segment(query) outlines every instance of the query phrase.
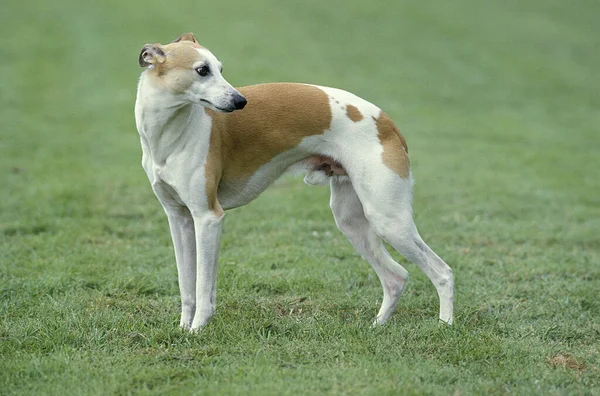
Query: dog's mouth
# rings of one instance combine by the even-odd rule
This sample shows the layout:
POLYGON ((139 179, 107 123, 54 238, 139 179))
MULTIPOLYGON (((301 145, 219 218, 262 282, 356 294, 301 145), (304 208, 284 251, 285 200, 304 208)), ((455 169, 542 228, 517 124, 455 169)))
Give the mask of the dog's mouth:
POLYGON ((222 112, 229 113, 233 112, 235 110, 233 109, 228 109, 217 106, 213 103, 209 101, 204 99, 200 99, 200 102, 208 104, 217 110, 222 112))

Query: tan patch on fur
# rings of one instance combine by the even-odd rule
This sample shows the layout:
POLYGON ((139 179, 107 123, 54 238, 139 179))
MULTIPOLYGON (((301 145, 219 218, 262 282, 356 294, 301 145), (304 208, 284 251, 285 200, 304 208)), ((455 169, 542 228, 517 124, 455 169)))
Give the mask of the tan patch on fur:
POLYGON ((221 180, 244 180, 277 155, 298 145, 304 137, 320 134, 330 128, 332 117, 328 96, 319 88, 302 84, 277 83, 250 86, 237 88, 249 102, 244 109, 230 114, 219 113, 209 109, 205 109, 212 118, 212 127, 209 154, 206 165, 207 193, 212 201, 216 202, 216 191, 221 180))
POLYGON ((189 41, 182 41, 180 42, 168 44, 160 47, 165 54, 165 58, 164 62, 155 64, 153 69, 146 71, 155 78, 155 82, 165 87, 170 91, 176 93, 182 93, 195 81, 197 77, 193 69, 194 64, 202 60, 203 56, 195 48, 202 48, 199 44, 189 41))
POLYGON ((346 108, 346 114, 350 120, 354 122, 358 122, 362 120, 363 116, 359 109, 354 106, 349 104, 346 108))
POLYGON ((166 56, 166 61, 157 68, 160 74, 164 73, 169 70, 179 68, 188 69, 192 69, 194 64, 195 63, 202 59, 202 55, 195 49, 201 47, 195 43, 185 41, 166 45, 162 47, 162 48, 166 56))
POLYGON ((399 175, 403 178, 409 178, 410 162, 408 155, 408 148, 405 139, 388 115, 382 111, 379 117, 375 119, 378 132, 378 137, 383 147, 382 159, 384 164, 390 169, 399 175))
MULTIPOLYGON (((206 184, 205 184, 207 199, 209 210, 213 211, 217 216, 221 216, 224 212, 218 200, 218 188, 222 174, 222 162, 220 161, 221 149, 220 135, 218 133, 214 133, 215 127, 214 116, 210 139, 209 148, 209 153, 205 165, 205 174, 206 184)), ((205 109, 212 114, 218 114, 210 109, 205 109)))

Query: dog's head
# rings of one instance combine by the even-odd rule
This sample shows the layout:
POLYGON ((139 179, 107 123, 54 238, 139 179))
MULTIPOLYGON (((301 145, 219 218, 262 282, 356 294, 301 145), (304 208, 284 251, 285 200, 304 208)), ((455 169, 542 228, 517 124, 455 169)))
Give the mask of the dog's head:
POLYGON ((246 105, 246 99, 222 77, 222 65, 210 51, 200 45, 192 33, 186 33, 167 45, 155 44, 148 44, 143 47, 139 56, 139 66, 149 69, 145 72, 150 74, 159 89, 165 90, 186 102, 195 103, 220 112, 230 112, 241 109, 246 105))

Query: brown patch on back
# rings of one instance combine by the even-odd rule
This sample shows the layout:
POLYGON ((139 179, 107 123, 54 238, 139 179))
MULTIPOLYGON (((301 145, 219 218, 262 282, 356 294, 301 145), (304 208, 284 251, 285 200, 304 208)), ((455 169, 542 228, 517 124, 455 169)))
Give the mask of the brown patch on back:
POLYGON ((220 181, 237 180, 244 180, 279 154, 297 146, 304 137, 321 134, 331 127, 332 115, 328 96, 319 88, 303 84, 281 83, 257 85, 237 88, 249 102, 244 109, 230 114, 226 114, 207 109, 207 113, 212 117, 212 126, 209 155, 206 164, 207 192, 212 202, 217 202, 216 193, 220 181))
POLYGON ((354 122, 358 122, 362 120, 363 116, 359 109, 354 106, 349 104, 346 108, 346 114, 350 120, 354 122))
POLYGON ((410 162, 408 155, 408 148, 405 139, 388 115, 382 111, 379 117, 375 120, 378 133, 378 137, 383 147, 382 159, 384 164, 390 169, 399 175, 403 178, 409 178, 410 162))

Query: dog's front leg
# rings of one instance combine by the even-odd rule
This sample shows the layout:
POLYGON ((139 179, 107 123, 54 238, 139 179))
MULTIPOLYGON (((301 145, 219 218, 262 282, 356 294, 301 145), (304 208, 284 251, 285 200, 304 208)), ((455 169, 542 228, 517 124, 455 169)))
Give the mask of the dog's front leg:
POLYGON ((181 314, 180 327, 186 329, 190 329, 194 317, 196 305, 196 242, 193 217, 187 207, 176 205, 163 205, 167 215, 173 242, 177 264, 178 276, 178 281, 181 298, 181 314))
POLYGON ((216 309, 216 290, 217 268, 223 218, 223 214, 218 215, 211 211, 204 211, 202 212, 193 214, 196 242, 197 263, 196 270, 196 309, 191 328, 192 331, 197 331, 203 326, 207 324, 214 314, 216 309))

